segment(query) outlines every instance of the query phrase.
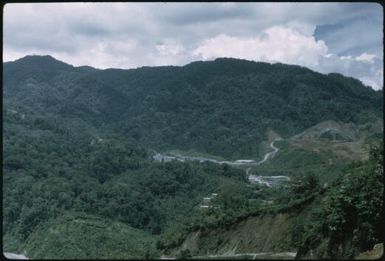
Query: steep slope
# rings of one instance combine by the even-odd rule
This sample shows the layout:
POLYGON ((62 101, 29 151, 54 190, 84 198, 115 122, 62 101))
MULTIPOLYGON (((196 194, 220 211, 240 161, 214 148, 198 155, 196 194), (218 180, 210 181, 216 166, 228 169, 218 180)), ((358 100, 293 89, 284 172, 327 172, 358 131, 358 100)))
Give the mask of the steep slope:
POLYGON ((12 237, 7 236, 4 241, 6 245, 5 247, 11 251, 22 252, 29 258, 54 259, 73 259, 102 258, 106 259, 111 258, 142 258, 149 255, 156 255, 155 244, 156 237, 141 230, 130 227, 123 223, 107 219, 79 213, 69 215, 65 215, 41 224, 35 229, 24 243, 14 245, 8 244, 12 241, 12 237))
POLYGON ((366 161, 369 157, 370 143, 375 142, 383 136, 383 120, 379 119, 376 121, 363 124, 345 123, 333 121, 327 121, 321 122, 309 128, 298 134, 286 139, 275 141, 275 146, 279 148, 279 153, 276 154, 263 164, 255 166, 249 166, 248 174, 262 176, 275 176, 300 177, 308 175, 309 173, 316 174, 325 185, 329 184, 341 171, 348 164, 354 161, 366 161))
POLYGON ((379 243, 374 246, 372 250, 365 251, 365 252, 359 254, 355 259, 362 259, 366 260, 379 259, 384 256, 384 243, 379 243))
POLYGON ((210 255, 227 256, 229 257, 247 253, 296 252, 296 248, 290 245, 290 222, 293 217, 290 217, 286 214, 279 214, 277 215, 268 215, 256 217, 251 217, 238 223, 225 227, 195 231, 188 235, 181 245, 166 252, 169 256, 177 256, 182 252, 188 250, 193 256, 206 256, 210 255))
MULTIPOLYGON (((177 238, 165 237, 165 241, 162 245, 165 255, 176 256, 184 255, 197 256, 202 258, 215 257, 229 258, 242 257, 256 257, 262 255, 266 258, 274 258, 279 254, 289 259, 291 253, 295 253, 290 257, 301 259, 336 259, 354 258, 362 252, 372 249, 374 245, 383 242, 384 223, 382 222, 385 214, 383 195, 384 191, 383 160, 383 143, 372 146, 368 161, 352 164, 339 173, 339 177, 328 187, 318 187, 313 181, 301 189, 292 186, 293 191, 297 191, 297 197, 292 193, 284 195, 274 203, 270 203, 257 210, 231 220, 227 219, 231 211, 218 208, 204 213, 205 218, 196 219, 196 224, 185 227, 185 233, 179 233, 177 238), (226 214, 223 219, 218 218, 223 210, 226 214), (307 187, 307 192, 302 189, 307 187)), ((359 257, 371 256, 369 252, 359 257)), ((381 255, 378 248, 376 252, 381 255)))
POLYGON ((65 121, 60 116, 50 117, 31 113, 26 115, 16 111, 5 109, 3 117, 3 155, 3 239, 5 252, 22 253, 31 258, 91 258, 102 257, 129 258, 144 257, 151 254, 152 243, 165 228, 183 220, 206 195, 215 191, 224 184, 230 184, 234 187, 245 187, 247 183, 242 171, 224 166, 206 164, 171 162, 163 164, 153 161, 148 150, 129 143, 122 137, 117 137, 113 134, 100 138, 100 133, 81 121, 65 121), (79 218, 79 213, 86 214, 86 218, 79 218))
POLYGON ((383 221, 385 216, 384 197, 383 150, 383 142, 371 147, 369 160, 358 164, 354 164, 342 175, 334 181, 323 198, 318 207, 314 209, 314 213, 309 224, 306 228, 306 233, 303 241, 299 248, 298 255, 299 258, 310 258, 314 257, 323 258, 353 258, 361 252, 369 250, 373 248, 374 244, 379 243, 384 241, 384 225, 383 221))
POLYGON ((158 150, 175 149, 190 149, 231 159, 260 156, 259 146, 261 141, 265 139, 267 130, 272 129, 283 137, 294 135, 322 121, 331 120, 346 122, 365 123, 382 117, 382 94, 362 85, 359 81, 334 74, 323 75, 302 67, 279 64, 271 64, 234 59, 222 58, 209 62, 195 62, 182 67, 169 66, 163 67, 146 67, 128 70, 113 69, 96 70, 72 67, 48 57, 27 57, 4 65, 4 95, 7 107, 27 111, 58 114, 67 118, 79 118, 87 122, 121 134, 144 146, 158 150), (48 66, 47 73, 41 74, 48 66))
POLYGON ((34 257, 92 257, 93 253, 106 251, 105 257, 150 257, 156 254, 152 244, 160 237, 164 238, 157 242, 158 250, 180 255, 191 249, 198 255, 294 251, 300 247, 299 257, 307 257, 314 251, 321 256, 344 256, 368 249, 375 243, 374 234, 364 234, 365 228, 377 228, 378 196, 383 188, 370 174, 360 176, 366 163, 354 163, 350 170, 356 174, 342 178, 330 187, 325 183, 342 174, 347 160, 366 160, 363 150, 367 143, 382 138, 382 91, 375 91, 354 79, 335 74, 323 75, 298 66, 259 63, 235 59, 219 59, 209 62, 195 62, 182 67, 146 67, 128 70, 113 69, 101 70, 89 67, 74 67, 47 56, 28 56, 17 61, 4 64, 3 159, 4 205, 3 236, 8 250, 34 257), (280 150, 261 165, 243 169, 209 162, 158 162, 153 159, 154 152, 192 153, 222 160, 262 159, 269 149, 280 150), (352 220, 348 232, 360 236, 358 241, 349 235, 342 239, 332 231, 318 229, 332 223, 351 210, 365 212, 359 215, 359 220, 366 218, 366 206, 376 219, 362 226, 352 220), (263 175, 286 175, 292 178, 278 186, 270 188, 248 183, 246 177, 248 173, 263 175), (310 224, 301 224, 322 200, 325 192, 328 196, 321 207, 326 216, 323 220, 313 220, 320 226, 313 230, 310 224), (333 203, 343 198, 353 202, 352 207, 343 200, 341 205, 353 208, 335 208, 333 203), (338 166, 335 160, 339 152, 342 156, 338 166), (124 239, 133 236, 140 244, 124 239), (333 243, 343 251, 324 245, 333 243), (363 197, 365 204, 356 205, 363 197), (326 179, 318 180, 314 173, 326 179), (365 203, 374 198, 373 205, 365 203), (364 186, 365 193, 357 193, 364 186), (349 194, 343 191, 348 186, 349 194))

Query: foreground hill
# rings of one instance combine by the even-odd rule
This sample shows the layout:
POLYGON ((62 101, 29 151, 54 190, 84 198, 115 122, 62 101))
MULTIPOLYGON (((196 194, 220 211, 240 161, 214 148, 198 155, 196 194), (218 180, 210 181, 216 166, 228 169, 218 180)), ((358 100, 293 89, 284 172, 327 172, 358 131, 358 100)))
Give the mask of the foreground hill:
POLYGON ((383 197, 384 193, 383 156, 383 143, 371 148, 369 160, 350 165, 340 172, 336 180, 329 187, 322 186, 313 180, 309 179, 301 186, 291 186, 292 192, 275 198, 275 204, 269 204, 265 207, 231 219, 231 210, 211 209, 201 221, 192 226, 188 224, 184 227, 184 232, 168 236, 163 242, 167 254, 174 256, 180 254, 198 256, 205 258, 212 256, 219 258, 225 258, 246 257, 274 259, 295 257, 299 259, 351 259, 358 256, 360 252, 371 250, 376 243, 383 242, 383 235, 384 227, 383 218, 385 213, 383 197), (225 216, 222 211, 227 211, 225 216))
POLYGON ((5 112, 4 116, 3 203, 3 238, 5 252, 22 253, 30 258, 97 258, 102 256, 112 258, 136 258, 155 254, 154 239, 167 228, 182 220, 201 202, 202 198, 218 190, 224 185, 229 184, 233 187, 245 188, 247 184, 243 171, 225 166, 219 166, 212 164, 185 163, 177 162, 159 163, 152 160, 147 150, 113 136, 98 138, 90 127, 80 122, 67 122, 57 118, 53 121, 40 115, 29 114, 23 118, 22 114, 5 112))
POLYGON ((232 159, 247 157, 261 157, 260 142, 264 140, 270 128, 284 138, 297 134, 318 123, 327 120, 349 123, 367 123, 382 117, 382 91, 374 91, 357 80, 336 74, 323 75, 302 67, 280 64, 271 64, 226 58, 222 58, 207 62, 195 62, 182 67, 169 66, 161 67, 145 67, 127 70, 115 69, 100 70, 82 67, 75 67, 56 60, 49 56, 28 56, 17 61, 4 63, 4 99, 7 107, 25 113, 32 112, 57 115, 67 118, 78 118, 90 124, 119 133, 141 145, 158 150, 174 149, 193 150, 232 159))

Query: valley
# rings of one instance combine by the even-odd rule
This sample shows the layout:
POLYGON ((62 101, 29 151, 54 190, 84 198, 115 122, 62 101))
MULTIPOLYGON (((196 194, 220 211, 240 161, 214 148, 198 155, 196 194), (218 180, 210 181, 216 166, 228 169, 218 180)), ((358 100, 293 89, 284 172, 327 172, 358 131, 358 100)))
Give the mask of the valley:
POLYGON ((213 61, 195 62, 182 66, 146 67, 128 70, 112 69, 101 70, 72 66, 48 56, 28 56, 16 61, 4 63, 3 158, 3 232, 4 252, 15 258, 77 258, 204 259, 240 258, 254 259, 273 258, 281 259, 354 257, 379 243, 382 229, 382 179, 383 138, 382 91, 375 91, 357 80, 336 74, 321 74, 299 66, 263 63, 230 58, 219 58, 213 61))
POLYGON ((266 153, 263 159, 259 161, 257 161, 249 159, 248 160, 242 159, 237 160, 233 161, 222 161, 211 158, 208 158, 200 156, 201 157, 195 156, 191 156, 176 154, 166 155, 158 153, 153 156, 153 160, 160 162, 167 162, 172 160, 176 160, 184 162, 184 161, 189 160, 191 161, 206 162, 206 161, 211 162, 218 164, 226 164, 234 166, 248 166, 257 165, 255 166, 262 164, 271 157, 278 152, 278 148, 274 146, 274 141, 270 142, 270 146, 273 150, 273 151, 266 153))

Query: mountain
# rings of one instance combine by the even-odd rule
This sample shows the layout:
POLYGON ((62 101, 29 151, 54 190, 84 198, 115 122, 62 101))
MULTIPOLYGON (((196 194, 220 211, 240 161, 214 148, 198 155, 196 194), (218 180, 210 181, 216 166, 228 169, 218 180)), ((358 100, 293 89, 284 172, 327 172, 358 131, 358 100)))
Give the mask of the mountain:
POLYGON ((5 252, 19 253, 31 258, 158 258, 166 255, 183 258, 194 256, 198 258, 219 257, 284 258, 333 257, 350 258, 382 242, 383 220, 383 142, 383 91, 375 91, 355 79, 336 74, 323 75, 299 66, 253 62, 238 59, 222 58, 207 62, 194 62, 184 66, 144 67, 130 70, 114 69, 102 70, 86 66, 74 67, 48 56, 28 56, 3 65, 3 243, 5 252))
POLYGON ((374 91, 357 80, 337 74, 323 75, 302 67, 282 64, 272 64, 227 58, 219 58, 214 61, 204 62, 194 62, 185 66, 144 67, 130 70, 114 69, 99 70, 68 65, 49 56, 28 56, 14 62, 4 63, 4 97, 10 108, 46 114, 59 115, 67 119, 78 118, 94 126, 100 126, 118 133, 146 147, 162 151, 174 149, 191 150, 232 159, 244 157, 261 157, 260 144, 266 138, 266 134, 269 129, 273 130, 283 137, 292 136, 322 121, 331 120, 348 123, 368 123, 382 117, 382 91, 374 91))
POLYGON ((36 55, 28 55, 24 57, 17 60, 13 62, 5 62, 4 65, 11 66, 16 66, 20 69, 27 70, 31 70, 48 72, 53 71, 62 71, 74 69, 74 67, 61 61, 60 61, 49 55, 42 56, 36 55))

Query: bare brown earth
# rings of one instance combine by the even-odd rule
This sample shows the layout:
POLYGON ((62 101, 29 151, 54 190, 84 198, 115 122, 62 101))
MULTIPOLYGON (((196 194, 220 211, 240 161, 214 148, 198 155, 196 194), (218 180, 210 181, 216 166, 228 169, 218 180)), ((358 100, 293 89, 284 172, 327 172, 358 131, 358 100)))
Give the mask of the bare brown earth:
POLYGON ((228 227, 211 229, 207 231, 196 231, 189 234, 189 235, 180 246, 170 251, 169 255, 174 256, 181 251, 187 249, 199 256, 213 255, 226 256, 233 256, 238 254, 251 253, 260 253, 271 252, 275 253, 284 252, 295 252, 296 250, 287 247, 289 238, 288 216, 285 214, 279 214, 275 216, 268 215, 261 217, 250 217, 238 223, 228 227))
POLYGON ((365 142, 369 135, 375 133, 383 133, 382 119, 376 122, 363 125, 358 125, 351 123, 340 123, 333 121, 325 121, 320 123, 289 139, 289 146, 293 148, 298 148, 317 153, 333 153, 339 160, 355 160, 359 161, 368 159, 368 148, 365 142), (329 137, 322 136, 326 133, 329 133, 329 137))
POLYGON ((383 253, 384 244, 382 243, 378 244, 376 244, 372 250, 366 251, 362 253, 354 259, 379 259, 384 256, 383 255, 384 251, 383 253))

